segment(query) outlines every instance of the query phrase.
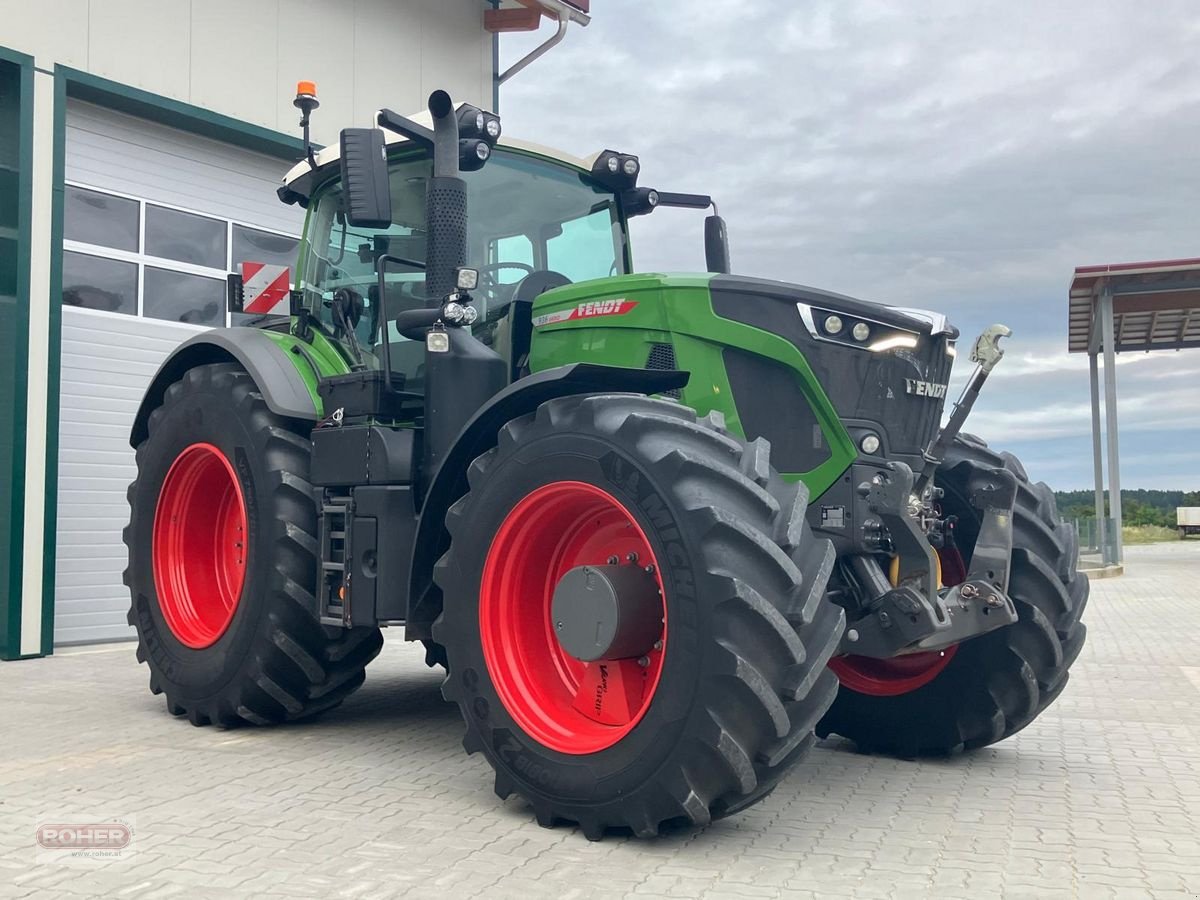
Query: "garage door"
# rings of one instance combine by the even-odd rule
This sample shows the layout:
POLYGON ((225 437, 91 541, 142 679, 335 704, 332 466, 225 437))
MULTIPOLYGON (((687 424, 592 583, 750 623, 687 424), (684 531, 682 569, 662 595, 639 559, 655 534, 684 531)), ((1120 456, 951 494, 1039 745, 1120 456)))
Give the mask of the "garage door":
POLYGON ((126 557, 121 532, 127 520, 126 488, 135 475, 133 451, 126 443, 136 408, 149 381, 168 352, 199 330, 229 325, 224 302, 224 275, 245 259, 292 264, 303 211, 279 203, 274 191, 288 163, 85 103, 68 102, 67 117, 64 216, 63 302, 55 627, 56 645, 132 638, 126 617, 130 599, 121 579, 126 557))

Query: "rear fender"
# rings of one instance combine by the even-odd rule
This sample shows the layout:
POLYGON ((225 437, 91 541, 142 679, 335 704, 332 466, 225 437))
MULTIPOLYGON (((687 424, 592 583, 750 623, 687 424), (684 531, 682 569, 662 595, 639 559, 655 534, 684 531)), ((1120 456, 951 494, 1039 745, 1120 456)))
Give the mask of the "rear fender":
POLYGON ((301 347, 302 341, 287 333, 247 327, 208 330, 196 335, 176 348, 160 367, 146 391, 134 421, 130 438, 131 445, 136 447, 148 437, 148 423, 151 412, 161 404, 167 388, 193 367, 215 363, 236 362, 253 378, 269 409, 279 415, 300 420, 317 421, 322 415, 322 406, 316 387, 319 376, 338 373, 336 366, 330 372, 330 353, 314 348, 301 347))
POLYGON ((433 566, 450 545, 444 522, 448 508, 468 491, 466 471, 473 460, 496 445, 499 431, 510 420, 532 412, 548 400, 571 395, 625 393, 654 394, 684 387, 690 377, 687 372, 668 370, 649 370, 579 363, 548 369, 523 378, 498 393, 472 417, 459 434, 428 486, 421 509, 410 571, 410 604, 406 622, 406 639, 431 639, 431 625, 441 611, 441 595, 432 580, 433 566))

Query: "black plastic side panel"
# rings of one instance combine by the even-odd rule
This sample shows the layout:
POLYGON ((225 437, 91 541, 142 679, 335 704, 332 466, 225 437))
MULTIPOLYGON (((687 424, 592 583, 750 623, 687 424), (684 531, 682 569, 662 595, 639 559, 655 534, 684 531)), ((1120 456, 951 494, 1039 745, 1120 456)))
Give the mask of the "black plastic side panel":
POLYGON ((459 434, 430 483, 421 506, 416 538, 411 555, 411 586, 406 628, 406 640, 430 639, 430 626, 440 612, 441 598, 431 581, 433 566, 449 544, 444 525, 445 511, 467 491, 466 471, 471 461, 495 445, 497 433, 507 421, 533 411, 541 404, 557 397, 581 394, 616 393, 660 394, 686 385, 690 374, 679 371, 656 371, 585 364, 574 364, 539 372, 517 381, 498 393, 475 414, 459 434))
POLYGON ((423 480, 439 469, 464 426, 478 410, 485 407, 508 384, 508 365, 497 353, 473 337, 467 329, 453 328, 446 331, 450 348, 445 352, 426 351, 425 459, 423 480))
POLYGON ((136 448, 147 436, 147 424, 150 413, 159 405, 168 386, 180 378, 190 368, 211 363, 237 362, 250 374, 271 411, 285 417, 314 421, 318 418, 314 403, 288 354, 269 338, 263 329, 234 327, 225 329, 216 329, 197 335, 180 345, 163 363, 154 377, 141 403, 132 428, 130 442, 136 448))
POLYGON ((377 622, 404 620, 408 607, 408 562, 417 522, 414 512, 412 490, 407 486, 360 486, 353 489, 353 559, 351 563, 352 597, 351 613, 353 625, 372 625, 377 622))
POLYGON ((313 451, 310 479, 315 486, 345 486, 387 484, 409 484, 413 481, 414 463, 416 459, 417 433, 414 429, 385 427, 376 425, 358 424, 339 427, 323 427, 312 431, 313 451))
POLYGON ((763 436, 771 443, 771 462, 778 471, 792 473, 809 472, 830 458, 831 450, 810 405, 798 387, 795 374, 788 368, 770 359, 727 346, 722 354, 739 419, 748 440, 763 436))

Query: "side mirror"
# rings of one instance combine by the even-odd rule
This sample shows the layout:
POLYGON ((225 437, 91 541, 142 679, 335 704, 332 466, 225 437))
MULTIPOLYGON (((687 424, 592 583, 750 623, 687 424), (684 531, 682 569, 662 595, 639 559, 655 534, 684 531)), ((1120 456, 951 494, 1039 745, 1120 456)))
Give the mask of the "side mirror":
POLYGON ((705 218, 704 236, 706 265, 708 272, 728 274, 730 270, 729 248, 726 225, 723 219, 718 215, 714 214, 705 218))
POLYGON ((379 129, 346 128, 340 134, 340 165, 347 220, 351 226, 384 230, 392 224, 391 199, 384 133, 379 129))

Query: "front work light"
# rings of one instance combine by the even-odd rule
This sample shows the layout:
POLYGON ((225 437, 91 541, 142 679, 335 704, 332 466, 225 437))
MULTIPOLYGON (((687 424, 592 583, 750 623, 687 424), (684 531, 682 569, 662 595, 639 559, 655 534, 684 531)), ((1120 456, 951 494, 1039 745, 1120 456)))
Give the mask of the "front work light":
POLYGON ((592 176, 606 187, 614 191, 628 191, 636 187, 637 179, 640 169, 638 157, 609 150, 604 150, 597 155, 592 166, 592 176))
POLYGON ((456 270, 456 286, 459 291, 470 291, 475 290, 478 284, 478 280, 479 274, 478 270, 470 267, 458 267, 456 270))
POLYGON ((464 171, 475 171, 481 168, 491 156, 491 146, 484 140, 471 138, 459 141, 459 161, 460 169, 464 171))
POLYGON ((463 104, 458 107, 457 114, 460 138, 467 139, 478 139, 486 141, 490 145, 494 145, 501 133, 501 124, 498 116, 468 104, 463 104))
POLYGON ((658 206, 660 199, 658 191, 648 188, 640 187, 622 192, 621 199, 622 206, 627 217, 643 215, 650 213, 658 206))

